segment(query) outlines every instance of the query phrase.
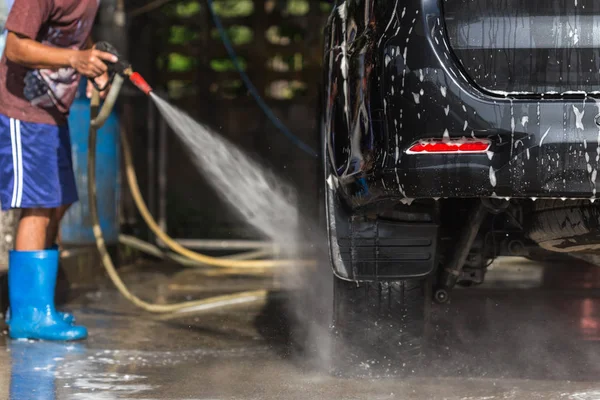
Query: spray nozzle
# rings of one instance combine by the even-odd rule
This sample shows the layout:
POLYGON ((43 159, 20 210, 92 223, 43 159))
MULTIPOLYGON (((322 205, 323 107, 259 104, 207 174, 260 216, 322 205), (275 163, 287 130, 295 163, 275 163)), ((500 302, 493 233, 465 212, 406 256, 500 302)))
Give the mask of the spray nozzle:
POLYGON ((135 72, 132 72, 129 76, 130 81, 138 88, 147 95, 149 95, 152 90, 152 88, 139 73, 135 72))
MULTIPOLYGON (((113 79, 115 74, 118 74, 124 77, 128 77, 134 85, 147 95, 152 91, 151 87, 139 73, 133 71, 131 64, 127 60, 122 59, 116 48, 108 42, 103 41, 96 43, 95 48, 100 51, 106 52, 115 55, 119 60, 115 63, 104 61, 107 65, 110 78, 109 83, 113 79)), ((107 88, 99 88, 94 81, 92 81, 97 90, 102 91, 107 88)))

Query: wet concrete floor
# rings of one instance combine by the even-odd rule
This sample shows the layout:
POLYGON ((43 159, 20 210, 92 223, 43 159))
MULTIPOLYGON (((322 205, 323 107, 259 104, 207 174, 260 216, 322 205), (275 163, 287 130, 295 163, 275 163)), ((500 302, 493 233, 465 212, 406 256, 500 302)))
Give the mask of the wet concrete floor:
MULTIPOLYGON (((157 316, 138 311, 127 303, 109 286, 83 294, 71 300, 65 307, 74 311, 78 320, 89 327, 91 336, 86 342, 66 344, 7 340, 5 333, 0 340, 0 399, 251 399, 570 399, 577 400, 600 399, 600 268, 580 261, 541 264, 523 259, 507 258, 496 262, 484 287, 456 290, 451 305, 434 309, 435 341, 426 367, 416 368, 414 373, 402 377, 385 375, 357 378, 335 378, 319 367, 319 359, 292 338, 287 301, 291 297, 287 291, 280 292, 267 302, 181 316, 157 316)), ((229 291, 247 290, 275 284, 272 280, 232 278, 218 279, 190 270, 165 275, 157 269, 136 267, 125 270, 124 277, 134 291, 146 298, 164 302, 209 296, 229 291)))

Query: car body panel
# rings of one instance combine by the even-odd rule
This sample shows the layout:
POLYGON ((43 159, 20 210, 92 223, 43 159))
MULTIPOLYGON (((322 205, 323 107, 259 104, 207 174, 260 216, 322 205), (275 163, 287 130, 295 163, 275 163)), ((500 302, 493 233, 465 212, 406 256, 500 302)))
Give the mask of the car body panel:
MULTIPOLYGON (((600 103, 595 92, 541 93, 507 93, 489 90, 480 86, 468 75, 451 47, 441 1, 433 0, 337 1, 325 31, 325 99, 323 127, 327 177, 338 195, 354 210, 381 200, 450 197, 540 197, 595 198, 600 164, 600 103), (408 148, 420 139, 459 139, 464 137, 487 138, 492 142, 491 151, 480 154, 406 154, 408 148)), ((521 18, 515 13, 514 24, 521 18)))
POLYGON ((499 93, 510 92, 521 92, 538 93, 578 91, 592 92, 598 90, 600 81, 600 2, 593 0, 580 0, 567 2, 560 0, 504 0, 445 0, 443 4, 444 19, 451 47, 467 74, 480 86, 499 93))

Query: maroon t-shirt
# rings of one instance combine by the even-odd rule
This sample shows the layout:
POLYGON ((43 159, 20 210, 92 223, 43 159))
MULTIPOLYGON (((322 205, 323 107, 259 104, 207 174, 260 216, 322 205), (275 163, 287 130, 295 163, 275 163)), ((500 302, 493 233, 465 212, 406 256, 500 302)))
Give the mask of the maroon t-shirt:
MULTIPOLYGON (((3 54, 0 64, 0 114, 27 122, 61 125, 66 124, 69 109, 76 95, 80 77, 74 69, 70 68, 32 70, 9 61, 3 54)), ((63 48, 82 49, 90 35, 99 4, 99 0, 15 0, 5 25, 6 30, 33 39, 46 45, 63 48)))

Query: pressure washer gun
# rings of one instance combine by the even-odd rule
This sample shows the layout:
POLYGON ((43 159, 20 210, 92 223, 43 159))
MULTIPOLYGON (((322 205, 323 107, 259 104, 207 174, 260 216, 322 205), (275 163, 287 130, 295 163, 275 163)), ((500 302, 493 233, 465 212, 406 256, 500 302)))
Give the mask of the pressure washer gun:
POLYGON ((103 88, 99 87, 93 79, 92 82, 95 88, 100 92, 104 91, 113 80, 116 74, 128 79, 145 94, 149 95, 152 90, 151 87, 139 73, 133 71, 131 64, 127 60, 122 59, 115 47, 109 43, 104 41, 96 43, 95 48, 100 51, 112 54, 118 57, 118 61, 115 63, 104 61, 108 67, 109 79, 107 85, 103 88))
POLYGON ((109 79, 106 86, 102 89, 93 79, 92 81, 95 91, 90 102, 92 116, 90 128, 93 130, 98 129, 103 126, 112 111, 124 81, 127 78, 146 95, 150 95, 152 91, 151 87, 139 73, 133 71, 131 64, 127 61, 121 58, 117 50, 110 44, 106 42, 97 42, 95 49, 115 55, 119 60, 115 63, 104 61, 108 68, 109 79), (101 107, 101 103, 99 93, 107 89, 108 85, 112 85, 101 107))

